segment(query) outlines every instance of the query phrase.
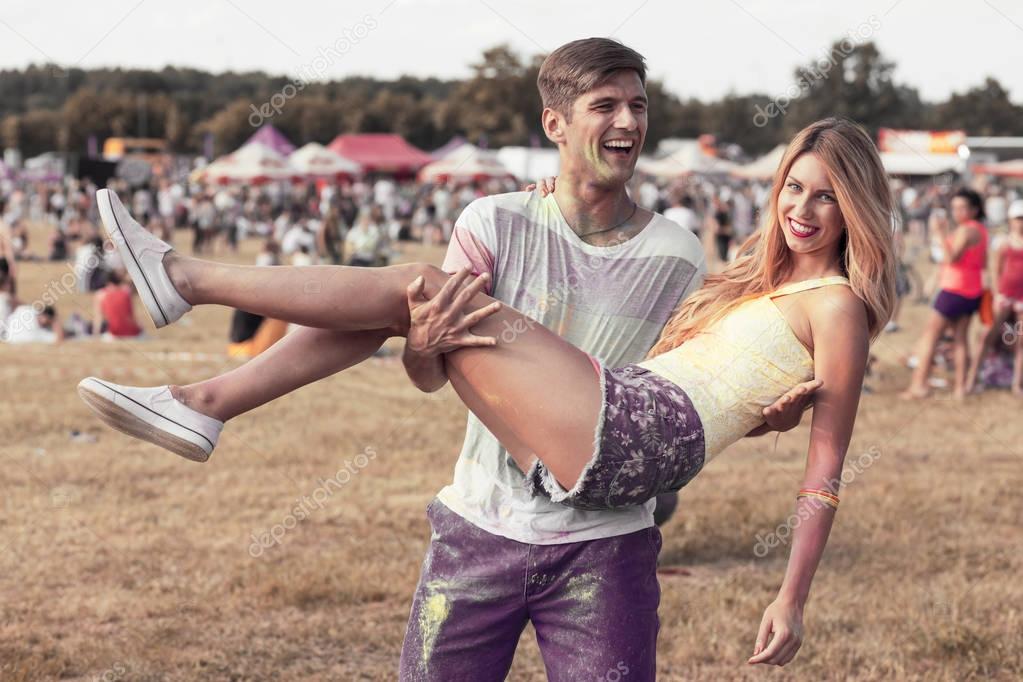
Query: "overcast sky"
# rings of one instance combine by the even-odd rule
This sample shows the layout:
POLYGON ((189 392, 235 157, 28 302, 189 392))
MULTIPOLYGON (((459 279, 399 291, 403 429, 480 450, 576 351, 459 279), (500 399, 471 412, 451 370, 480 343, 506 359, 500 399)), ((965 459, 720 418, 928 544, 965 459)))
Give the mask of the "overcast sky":
POLYGON ((713 99, 729 92, 780 94, 792 87, 794 66, 823 56, 833 41, 846 37, 875 41, 887 57, 897 62, 896 80, 918 87, 925 100, 938 100, 978 84, 989 74, 1000 80, 1016 102, 1023 102, 1023 3, 1018 0, 638 0, 516 0, 512 2, 493 0, 109 0, 93 3, 4 1, 0 6, 0 67, 8 68, 46 61, 81 67, 115 66, 161 68, 166 65, 192 66, 212 71, 263 69, 270 72, 333 79, 355 74, 392 78, 402 74, 448 78, 465 77, 484 48, 507 42, 522 54, 547 52, 572 38, 612 35, 646 55, 651 73, 679 95, 713 99))

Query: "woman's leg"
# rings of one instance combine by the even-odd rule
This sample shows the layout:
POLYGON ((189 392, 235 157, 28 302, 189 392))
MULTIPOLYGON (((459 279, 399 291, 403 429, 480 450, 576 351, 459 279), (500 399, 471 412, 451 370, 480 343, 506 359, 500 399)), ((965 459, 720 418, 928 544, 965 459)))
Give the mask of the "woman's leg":
POLYGON ((954 383, 953 390, 954 398, 963 399, 966 394, 966 384, 969 361, 969 327, 972 320, 972 315, 965 315, 952 322, 953 338, 954 383))
MULTIPOLYGON (((595 432, 603 400, 599 379, 587 355, 535 321, 512 309, 502 309, 474 328, 475 333, 499 338, 498 347, 458 349, 447 356, 449 375, 462 400, 509 449, 522 469, 528 468, 534 455, 543 461, 558 481, 570 489, 594 453, 595 432)), ((433 298, 450 276, 433 266, 418 264, 373 268, 321 266, 299 267, 256 267, 224 265, 183 257, 172 252, 163 262, 178 292, 191 304, 222 304, 306 326, 343 331, 372 331, 382 336, 407 334, 409 322, 407 287, 417 276, 424 276, 426 298, 433 298)), ((277 377, 249 399, 242 394, 252 389, 255 371, 242 369, 219 387, 233 397, 223 410, 226 416, 284 393, 332 368, 313 364, 297 377, 277 377)), ((276 362, 291 355, 287 348, 279 354, 270 355, 258 367, 268 374, 277 375, 276 362)), ((491 297, 480 294, 473 298, 469 307, 475 310, 495 302, 491 297)))
MULTIPOLYGON (((162 263, 179 294, 191 305, 218 304, 305 326, 349 331, 391 329, 399 332, 407 327, 409 318, 406 288, 417 276, 429 273, 435 284, 440 270, 428 265, 412 264, 378 268, 364 268, 343 266, 267 267, 231 265, 185 257, 170 251, 162 263)), ((441 283, 427 295, 434 295, 441 283)))
MULTIPOLYGON (((1015 343, 1013 381, 1011 389, 1013 394, 1019 396, 1023 396, 1023 334, 1016 333, 1015 336, 1015 343)), ((1017 319, 1022 319, 1017 313, 1017 319)))
POLYGON ((373 355, 390 335, 382 331, 341 331, 312 328, 301 328, 283 338, 263 353, 242 365, 222 375, 197 383, 179 387, 171 386, 174 397, 193 409, 224 422, 308 384, 327 377, 363 361, 373 355))
POLYGON ((918 363, 913 373, 910 385, 901 395, 905 398, 922 398, 927 396, 930 391, 928 383, 936 347, 939 340, 949 322, 946 318, 936 311, 932 311, 916 349, 916 355, 918 363))
POLYGON ((975 388, 979 370, 984 358, 1001 336, 1003 327, 1012 312, 1009 308, 997 311, 992 324, 983 336, 976 353, 973 355, 966 381, 965 388, 966 393, 972 393, 975 388))

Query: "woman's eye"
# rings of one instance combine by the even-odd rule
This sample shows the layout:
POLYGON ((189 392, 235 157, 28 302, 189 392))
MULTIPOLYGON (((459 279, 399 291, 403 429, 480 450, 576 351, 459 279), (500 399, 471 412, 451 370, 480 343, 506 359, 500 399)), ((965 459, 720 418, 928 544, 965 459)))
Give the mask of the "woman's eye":
POLYGON ((825 202, 830 203, 835 202, 836 200, 832 195, 824 194, 821 195, 821 197, 825 202))
POLYGON ((801 189, 799 185, 795 183, 788 183, 787 187, 791 190, 793 191, 797 191, 801 189))

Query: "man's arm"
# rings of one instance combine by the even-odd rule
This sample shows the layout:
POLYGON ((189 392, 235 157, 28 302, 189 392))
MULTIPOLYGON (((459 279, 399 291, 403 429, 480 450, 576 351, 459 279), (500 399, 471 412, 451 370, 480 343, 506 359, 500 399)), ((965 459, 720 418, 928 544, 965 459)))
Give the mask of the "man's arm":
POLYGON ((791 389, 774 403, 763 410, 765 423, 748 432, 747 437, 755 437, 764 435, 771 432, 783 432, 788 431, 798 426, 801 421, 803 414, 813 403, 815 393, 824 384, 818 378, 802 383, 791 389))
MULTIPOLYGON (((440 389, 448 381, 442 352, 429 342, 445 334, 441 325, 449 323, 461 310, 447 310, 447 322, 441 319, 446 299, 440 299, 440 294, 428 303, 422 296, 421 286, 410 285, 408 292, 410 313, 412 322, 402 359, 407 374, 415 386, 424 392, 432 392, 440 389), (428 306, 417 316, 412 314, 413 308, 428 306)), ((489 293, 494 264, 492 240, 486 237, 491 227, 474 208, 474 204, 470 204, 460 215, 451 238, 442 268, 448 273, 457 273, 467 269, 479 275, 487 275, 480 290, 489 293)), ((455 330, 447 329, 449 333, 455 330)))

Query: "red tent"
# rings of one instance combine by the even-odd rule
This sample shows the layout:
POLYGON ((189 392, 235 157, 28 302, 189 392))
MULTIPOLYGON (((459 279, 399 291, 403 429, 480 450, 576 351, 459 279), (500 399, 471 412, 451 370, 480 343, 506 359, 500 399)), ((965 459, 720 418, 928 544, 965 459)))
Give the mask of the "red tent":
POLYGON ((409 144, 401 136, 390 134, 344 134, 338 136, 328 145, 328 149, 359 164, 366 173, 376 172, 411 175, 433 160, 429 154, 409 144))

